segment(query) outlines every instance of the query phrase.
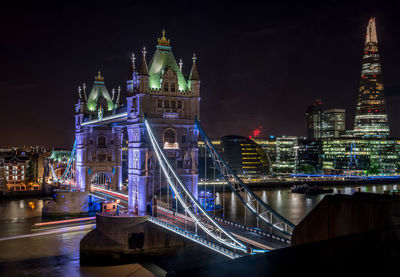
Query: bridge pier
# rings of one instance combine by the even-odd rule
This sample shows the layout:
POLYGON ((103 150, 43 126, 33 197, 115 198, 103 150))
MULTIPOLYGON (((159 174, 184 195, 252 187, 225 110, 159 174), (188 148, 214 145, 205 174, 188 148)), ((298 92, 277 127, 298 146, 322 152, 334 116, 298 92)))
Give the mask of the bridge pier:
POLYGON ((53 194, 54 199, 49 202, 43 207, 42 212, 43 217, 60 217, 71 216, 73 217, 86 216, 90 213, 89 196, 88 192, 68 192, 60 191, 53 194))
POLYGON ((97 214, 96 219, 96 228, 88 233, 80 242, 80 261, 82 265, 98 265, 111 264, 132 263, 132 261, 140 259, 147 255, 157 254, 167 250, 172 251, 194 245, 195 244, 178 236, 156 225, 149 222, 147 216, 118 216, 120 217, 97 214))

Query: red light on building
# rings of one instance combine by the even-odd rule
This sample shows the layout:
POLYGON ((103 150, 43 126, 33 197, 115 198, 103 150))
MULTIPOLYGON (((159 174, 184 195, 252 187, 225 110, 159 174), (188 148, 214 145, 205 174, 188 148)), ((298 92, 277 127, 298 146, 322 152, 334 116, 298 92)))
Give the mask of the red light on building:
POLYGON ((257 129, 253 130, 252 135, 249 136, 250 140, 252 138, 258 138, 260 136, 261 132, 262 126, 259 126, 257 129))

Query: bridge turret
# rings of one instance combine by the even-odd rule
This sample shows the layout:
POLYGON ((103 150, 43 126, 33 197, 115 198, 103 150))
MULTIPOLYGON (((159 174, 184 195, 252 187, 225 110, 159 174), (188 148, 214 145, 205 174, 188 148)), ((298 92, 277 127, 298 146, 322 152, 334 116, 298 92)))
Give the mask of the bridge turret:
POLYGON ((87 107, 86 90, 86 86, 84 83, 82 87, 80 85, 78 88, 78 102, 75 106, 75 110, 76 114, 80 113, 84 113, 85 112, 87 107))
POLYGON ((146 60, 146 54, 147 52, 145 47, 143 47, 142 54, 142 61, 140 69, 138 76, 139 85, 138 92, 141 93, 147 93, 149 89, 149 75, 148 68, 146 60))
POLYGON ((130 58, 131 62, 128 78, 127 83, 127 91, 128 95, 132 95, 137 93, 138 91, 139 84, 138 73, 136 69, 135 62, 136 58, 133 52, 130 58))
POLYGON ((189 78, 189 84, 191 93, 195 95, 196 96, 200 96, 200 82, 199 75, 197 69, 196 62, 197 58, 195 54, 193 54, 192 61, 193 59, 193 64, 191 70, 189 78))

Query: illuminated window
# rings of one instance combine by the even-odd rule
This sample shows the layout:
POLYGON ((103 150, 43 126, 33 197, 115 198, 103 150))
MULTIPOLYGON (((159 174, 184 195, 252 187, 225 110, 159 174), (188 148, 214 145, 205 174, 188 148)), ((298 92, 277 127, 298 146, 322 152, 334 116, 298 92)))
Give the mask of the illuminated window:
POLYGON ((175 134, 174 130, 170 129, 166 129, 168 130, 165 130, 164 135, 164 142, 173 143, 175 142, 175 134))

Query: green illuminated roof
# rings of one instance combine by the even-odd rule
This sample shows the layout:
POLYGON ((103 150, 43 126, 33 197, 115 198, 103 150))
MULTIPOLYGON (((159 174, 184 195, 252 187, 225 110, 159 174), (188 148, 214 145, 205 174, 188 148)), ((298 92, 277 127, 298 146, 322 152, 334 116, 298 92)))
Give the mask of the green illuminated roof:
POLYGON ((95 81, 92 90, 89 95, 88 100, 88 107, 89 111, 95 111, 97 108, 97 104, 100 97, 106 98, 105 99, 107 103, 107 108, 109 111, 113 109, 114 108, 114 104, 112 100, 110 95, 107 90, 104 83, 104 77, 101 76, 99 71, 99 76, 95 77, 95 81))
POLYGON ((171 50, 170 46, 157 45, 157 48, 150 62, 149 69, 149 78, 150 88, 160 89, 161 83, 161 78, 164 71, 170 66, 177 74, 179 89, 179 91, 184 91, 188 90, 188 85, 181 71, 171 50))
POLYGON ((68 160, 71 154, 71 151, 67 150, 55 150, 53 149, 51 156, 50 155, 49 159, 59 162, 64 161, 62 160, 66 161, 68 160))

